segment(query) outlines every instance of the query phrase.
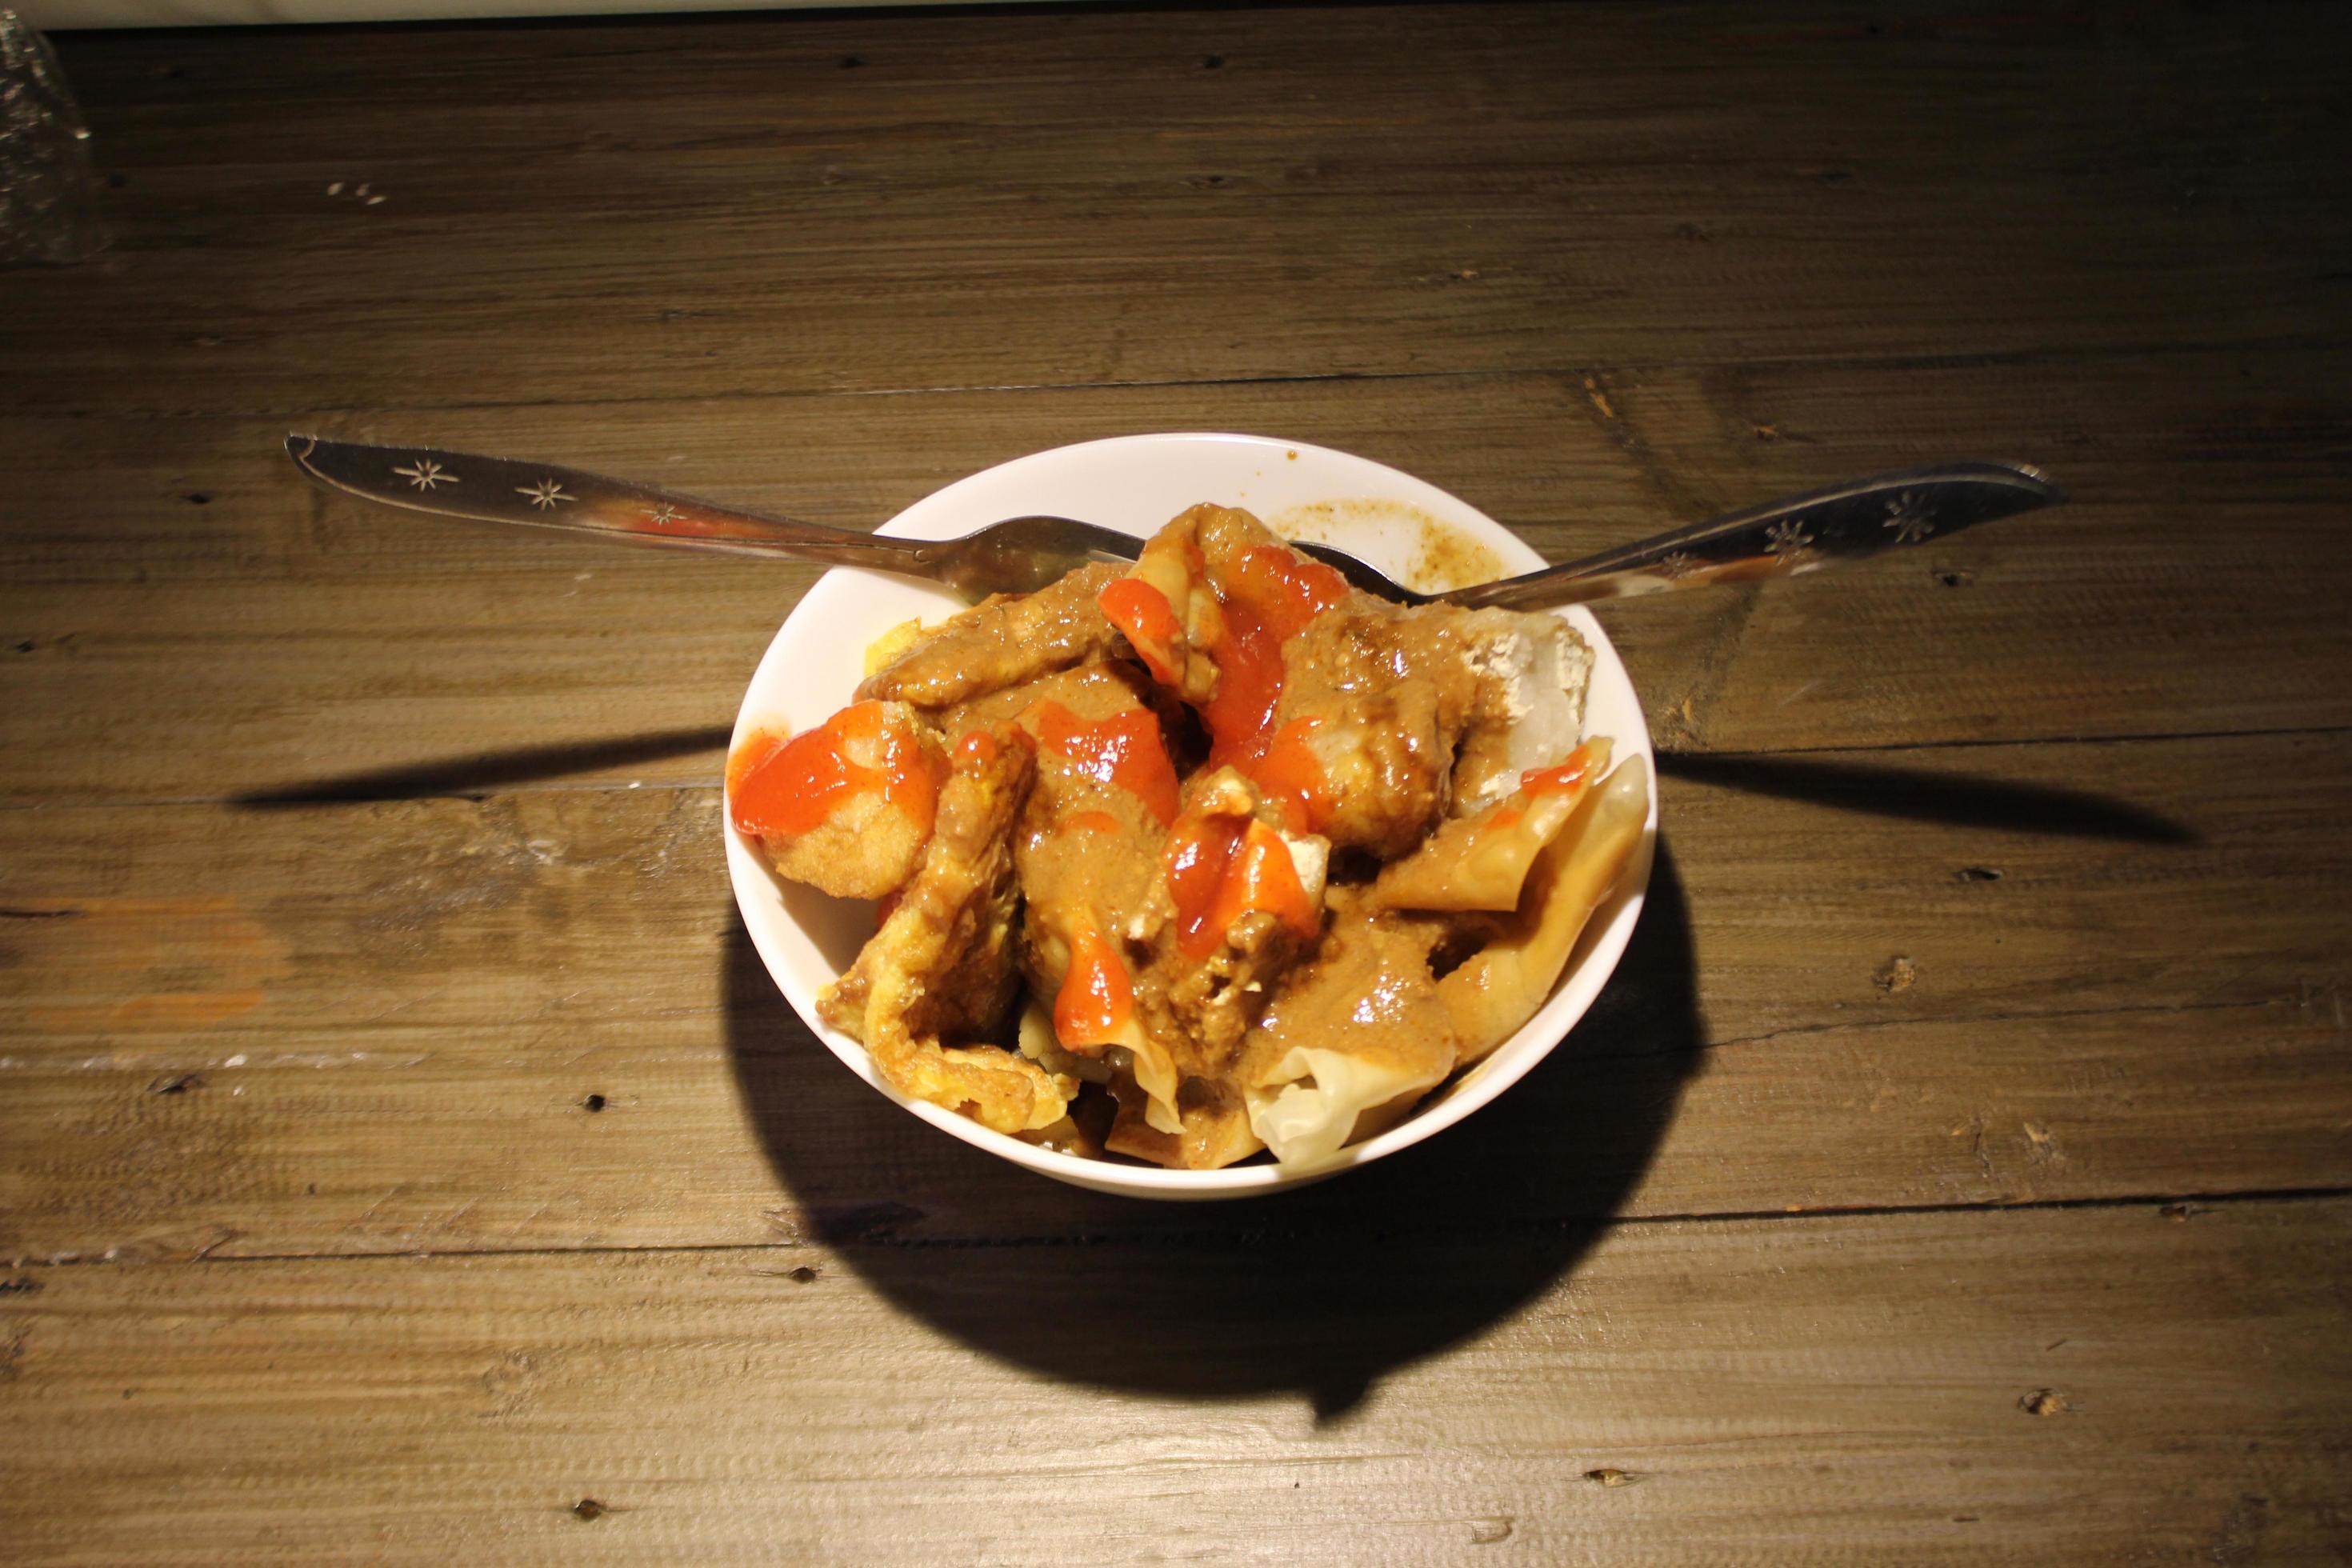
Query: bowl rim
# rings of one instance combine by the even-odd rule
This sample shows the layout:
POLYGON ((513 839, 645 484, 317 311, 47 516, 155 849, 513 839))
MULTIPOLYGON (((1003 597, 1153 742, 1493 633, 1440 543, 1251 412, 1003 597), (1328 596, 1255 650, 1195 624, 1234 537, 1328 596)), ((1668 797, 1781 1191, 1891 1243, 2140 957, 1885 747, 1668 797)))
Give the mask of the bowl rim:
MULTIPOLYGON (((769 976, 818 1040, 874 1089, 935 1128, 1042 1175, 1099 1191, 1165 1201, 1258 1196, 1328 1180, 1436 1135, 1493 1100, 1549 1055, 1583 1017, 1620 962, 1644 904, 1660 815, 1654 750, 1643 708, 1616 650, 1589 610, 1560 609, 1591 646, 1596 659, 1586 704, 1589 726, 1595 691, 1605 679, 1615 686, 1632 723, 1612 731, 1620 764, 1638 755, 1651 773, 1649 815, 1627 872, 1585 929, 1559 983, 1534 1018, 1396 1125, 1302 1170, 1260 1162, 1201 1172, 1088 1159, 1032 1145, 943 1108, 906 1097, 880 1075, 861 1044, 826 1026, 795 987, 756 889, 781 885, 755 844, 736 829, 722 789, 720 825, 737 910, 769 976), (1530 1049, 1520 1043, 1535 1029, 1550 1036, 1530 1049), (1580 991, 1581 998, 1564 1009, 1563 999, 1580 991)), ((1299 440, 1243 433, 1188 430, 1115 436, 1042 449, 973 471, 919 498, 876 531, 894 537, 946 538, 994 519, 962 515, 961 504, 979 492, 1073 465, 1197 443, 1240 448, 1276 461, 1303 460, 1355 471, 1378 481, 1381 504, 1402 504, 1476 540, 1499 557, 1506 572, 1538 570, 1544 560, 1518 536, 1457 496, 1378 460, 1299 440)), ((759 661, 739 708, 728 751, 768 723, 753 710, 798 619, 814 608, 820 616, 858 579, 906 580, 843 566, 824 573, 785 616, 759 661)))

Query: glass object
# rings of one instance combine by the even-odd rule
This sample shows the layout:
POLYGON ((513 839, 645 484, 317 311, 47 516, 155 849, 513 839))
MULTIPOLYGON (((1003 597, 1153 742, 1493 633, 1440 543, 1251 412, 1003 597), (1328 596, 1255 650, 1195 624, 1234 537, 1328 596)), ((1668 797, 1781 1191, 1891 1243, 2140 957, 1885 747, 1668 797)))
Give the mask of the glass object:
POLYGON ((102 247, 105 238, 97 220, 94 180, 87 130, 47 41, 11 10, 0 7, 0 266, 36 263, 59 265, 79 261, 102 247))

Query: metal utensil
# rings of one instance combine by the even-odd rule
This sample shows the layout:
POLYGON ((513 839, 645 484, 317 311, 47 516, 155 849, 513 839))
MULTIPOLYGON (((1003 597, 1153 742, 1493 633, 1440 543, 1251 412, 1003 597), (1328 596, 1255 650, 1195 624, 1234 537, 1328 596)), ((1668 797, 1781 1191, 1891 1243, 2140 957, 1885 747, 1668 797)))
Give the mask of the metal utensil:
POLYGON ((364 445, 297 434, 287 437, 287 452, 308 475, 322 485, 366 500, 436 515, 568 530, 654 544, 800 559, 891 572, 937 581, 968 597, 1034 592, 1094 559, 1134 560, 1141 542, 1129 534, 1064 517, 1031 516, 1001 521, 959 540, 938 542, 887 538, 723 506, 688 495, 558 466, 425 447, 364 445))
MULTIPOLYGON (((1090 560, 1134 561, 1143 542, 1132 535, 1069 518, 1033 515, 1001 521, 958 540, 939 542, 888 538, 721 505, 699 498, 564 467, 435 448, 341 442, 298 433, 286 437, 287 453, 315 482, 362 499, 428 514, 560 529, 652 544, 809 560, 898 573, 940 582, 968 597, 1034 592, 1090 560)), ((1356 585, 1392 600, 1418 597, 1359 559, 1329 546, 1297 541, 1297 547, 1341 571, 1356 585)))
MULTIPOLYGON (((956 541, 892 539, 729 508, 689 496, 565 468, 430 448, 354 444, 290 434, 288 453, 315 481, 363 499, 433 514, 570 530, 657 544, 799 558, 909 574, 940 582, 968 597, 1034 591, 1091 559, 1134 560, 1141 542, 1131 535, 1072 519, 1038 515, 1004 520, 956 541)), ((1798 574, 2052 503, 2063 498, 2044 476, 2024 465, 1966 461, 1879 476, 1748 509, 1536 573, 1431 595, 1408 589, 1356 557, 1325 545, 1297 541, 1297 547, 1338 568, 1355 586, 1399 603, 1533 608, 1678 588, 1798 574)))
POLYGON ((1864 479, 1744 510, 1538 572, 1429 596, 1402 593, 1388 595, 1413 603, 1433 601, 1472 607, 1543 607, 1667 590, 1805 574, 2060 501, 2063 493, 2041 471, 2021 464, 1969 460, 1864 479))

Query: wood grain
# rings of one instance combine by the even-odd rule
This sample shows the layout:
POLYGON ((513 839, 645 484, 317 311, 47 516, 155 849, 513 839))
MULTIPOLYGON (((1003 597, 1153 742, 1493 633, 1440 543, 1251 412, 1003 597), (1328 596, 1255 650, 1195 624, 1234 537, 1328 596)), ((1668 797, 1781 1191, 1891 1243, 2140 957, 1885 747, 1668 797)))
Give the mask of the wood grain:
POLYGON ((942 11, 66 37, 115 243, 99 261, 0 283, 0 1556, 9 1561, 1329 1562, 2318 1563, 2352 1557, 2352 1075, 2343 998, 2352 945, 2352 572, 2345 550, 2352 201, 2341 100, 2352 28, 2312 7, 1688 5, 1418 5, 942 11), (1538 1072, 1460 1129, 1343 1182, 1240 1206, 1133 1205, 1041 1181, 934 1132, 864 1088, 792 1018, 734 922, 717 847, 719 745, 755 657, 814 574, 378 515, 304 489, 278 451, 288 428, 535 455, 862 528, 967 472, 1064 441, 1155 428, 1250 429, 1361 451, 1462 494, 1557 560, 1824 480, 1962 456, 2042 463, 2071 504, 1811 581, 1607 608, 1661 748, 1667 846, 1633 949, 1587 1021, 1538 1072))
MULTIPOLYGON (((0 1098, 0 1258, 730 1244, 873 1224, 926 1240, 1253 1227, 1252 1205, 1211 1215, 1085 1196, 1017 1172, 920 1125, 857 1082, 792 1016, 739 931, 727 890, 711 791, 579 789, 252 812, 205 805, 0 812, 6 1095, 0 1098)), ((2352 739, 2337 735, 1673 762, 1663 801, 1671 853, 1621 976, 1559 1056, 1495 1108, 1409 1159, 1296 1199, 1301 1216, 1384 1203, 1399 1225, 1443 1229, 1465 1194, 1507 1191, 1524 1219, 2169 1195, 2352 1185, 2343 1005, 2352 739)))
POLYGON ((1813 3, 1759 18, 1745 8, 1317 7, 1241 11, 878 16, 471 28, 456 50, 436 33, 321 35, 257 50, 236 36, 72 39, 65 59, 89 106, 121 241, 99 268, 23 279, 0 329, 0 360, 43 368, 0 385, 5 407, 184 413, 1235 379, 2237 343, 2346 331, 2344 170, 2311 149, 2333 142, 2343 55, 2278 16, 2174 10, 2110 21, 2053 5, 1971 18, 1914 3, 1864 26, 1843 5, 1813 3))
POLYGON ((1568 1280, 1524 1277, 1480 1232, 1390 1240, 1368 1213, 1339 1232, 1144 1247, 829 1247, 53 1268, 13 1276, 0 1302, 13 1479, 0 1511, 15 1562, 139 1562, 164 1539, 176 1555, 246 1561, 516 1559, 984 1563, 1179 1557, 1270 1563, 1484 1561, 1483 1542, 1549 1563, 1657 1563, 1801 1554, 1814 1562, 2321 1561, 2345 1553, 2347 1201, 2231 1204, 2178 1218, 2150 1207, 1614 1226, 1568 1280), (104 1498, 95 1510, 44 1507, 57 1497, 104 1498))
MULTIPOLYGON (((1603 606, 1663 745, 1744 751, 2341 726, 2350 722, 2352 565, 2334 545, 2352 404, 2334 353, 2190 353, 2091 364, 2053 381, 2007 366, 1815 367, 1293 384, 374 414, 322 422, 338 434, 566 458, 824 521, 866 527, 963 473, 1045 445, 1149 428, 1249 427, 1367 453, 1449 487, 1560 559, 1828 479, 1972 453, 2042 459, 2074 489, 2072 505, 1733 600, 1715 592, 1603 606)), ((311 492, 282 458, 280 422, 15 419, 0 428, 24 466, 0 506, 0 741, 12 753, 0 798, 201 798, 538 747, 618 748, 560 772, 572 780, 716 781, 716 742, 647 755, 644 739, 726 726, 761 648, 813 575, 806 568, 636 551, 517 530, 411 519, 311 492)))

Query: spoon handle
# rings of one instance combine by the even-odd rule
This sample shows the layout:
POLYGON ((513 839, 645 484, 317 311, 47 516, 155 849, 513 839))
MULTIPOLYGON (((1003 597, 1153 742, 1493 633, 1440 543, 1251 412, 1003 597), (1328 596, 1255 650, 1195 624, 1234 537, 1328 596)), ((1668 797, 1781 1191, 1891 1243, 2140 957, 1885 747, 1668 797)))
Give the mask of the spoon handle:
POLYGON ((935 546, 744 510, 675 492, 563 467, 436 448, 367 445, 293 433, 285 439, 289 456, 315 483, 372 501, 438 516, 544 527, 662 545, 807 560, 927 575, 926 558, 935 546))
POLYGON ((2059 489, 2036 469, 2021 464, 1971 461, 1934 466, 1857 480, 1703 521, 1551 568, 1438 595, 1438 601, 1469 607, 1535 608, 1717 584, 1801 574, 2063 500, 2059 489))

